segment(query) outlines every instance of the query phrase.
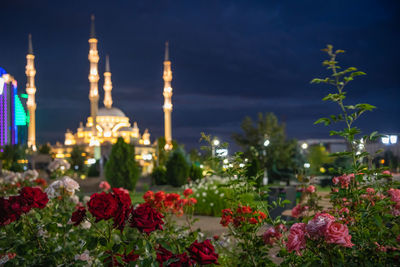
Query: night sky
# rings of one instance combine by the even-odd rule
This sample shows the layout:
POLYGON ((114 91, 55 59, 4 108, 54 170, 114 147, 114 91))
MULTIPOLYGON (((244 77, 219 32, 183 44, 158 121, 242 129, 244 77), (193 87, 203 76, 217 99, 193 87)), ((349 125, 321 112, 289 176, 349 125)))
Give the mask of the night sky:
POLYGON ((312 125, 315 119, 336 112, 336 106, 323 104, 321 98, 329 91, 327 87, 308 84, 312 78, 327 74, 320 63, 326 56, 319 50, 329 43, 347 52, 339 58, 343 66, 355 66, 369 74, 352 83, 349 88, 349 103, 365 102, 378 106, 377 110, 358 122, 363 131, 400 132, 400 1, 355 1, 191 1, 187 0, 177 1, 28 1, 2 1, 0 21, 0 65, 18 80, 20 90, 25 90, 25 70, 28 33, 32 33, 36 67, 37 135, 39 142, 63 141, 66 128, 76 131, 80 121, 85 122, 89 114, 88 47, 91 13, 96 15, 96 33, 99 40, 100 106, 103 106, 103 78, 105 53, 110 55, 114 105, 124 111, 131 121, 137 121, 141 132, 148 127, 153 139, 163 135, 163 87, 162 72, 165 40, 169 40, 173 74, 173 138, 190 148, 198 145, 200 131, 215 135, 231 143, 231 133, 240 131, 240 124, 245 115, 256 117, 257 112, 273 112, 287 124, 288 135, 299 139, 310 138, 326 138, 328 131, 325 127, 312 125))

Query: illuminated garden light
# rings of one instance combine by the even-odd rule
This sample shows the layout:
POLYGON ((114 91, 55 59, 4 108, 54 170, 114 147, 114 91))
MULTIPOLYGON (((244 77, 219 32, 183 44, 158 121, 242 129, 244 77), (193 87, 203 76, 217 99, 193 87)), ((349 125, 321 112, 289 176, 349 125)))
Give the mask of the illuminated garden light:
POLYGON ((308 144, 307 143, 303 143, 301 146, 302 150, 303 148, 304 150, 308 148, 308 144))

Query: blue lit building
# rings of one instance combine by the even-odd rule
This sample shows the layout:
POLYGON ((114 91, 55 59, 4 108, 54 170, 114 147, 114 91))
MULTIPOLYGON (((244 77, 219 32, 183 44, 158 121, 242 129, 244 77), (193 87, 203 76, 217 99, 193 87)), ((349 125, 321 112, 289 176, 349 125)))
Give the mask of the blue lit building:
POLYGON ((4 69, 0 67, 0 146, 11 144, 26 144, 27 140, 27 126, 29 122, 29 118, 26 112, 26 100, 27 96, 24 94, 18 95, 18 91, 17 82, 14 77, 7 73, 4 69))

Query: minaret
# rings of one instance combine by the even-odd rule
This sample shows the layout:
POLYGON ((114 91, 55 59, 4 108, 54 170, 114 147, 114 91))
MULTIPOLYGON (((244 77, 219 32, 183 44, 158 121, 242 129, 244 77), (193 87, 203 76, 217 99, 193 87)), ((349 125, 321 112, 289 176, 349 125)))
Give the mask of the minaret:
POLYGON ((104 106, 109 109, 112 107, 112 102, 113 104, 111 92, 112 90, 111 73, 110 68, 109 57, 110 56, 106 55, 106 62, 104 76, 104 86, 103 86, 105 94, 104 95, 104 106))
POLYGON ((29 114, 28 138, 28 147, 32 147, 32 150, 36 151, 36 146, 35 123, 35 112, 36 108, 35 95, 36 92, 35 81, 36 70, 34 64, 34 58, 31 34, 29 34, 28 41, 28 52, 26 58, 27 58, 26 73, 27 78, 26 91, 28 95, 27 106, 29 114))
POLYGON ((98 99, 99 101, 98 84, 99 79, 98 70, 98 65, 99 57, 97 47, 97 43, 98 41, 95 34, 95 17, 93 14, 91 17, 91 31, 89 40, 89 44, 90 48, 88 57, 90 64, 90 72, 88 77, 90 84, 90 91, 89 96, 91 112, 91 116, 93 124, 92 127, 93 136, 96 136, 96 120, 98 109, 98 99))
POLYGON ((164 117, 165 139, 166 143, 165 147, 165 150, 171 150, 172 148, 172 139, 171 120, 172 104, 171 100, 172 94, 172 90, 171 83, 172 79, 171 62, 169 59, 169 47, 168 40, 165 45, 165 50, 164 69, 163 73, 164 85, 164 89, 163 93, 164 97, 164 103, 163 107, 164 113, 164 117))

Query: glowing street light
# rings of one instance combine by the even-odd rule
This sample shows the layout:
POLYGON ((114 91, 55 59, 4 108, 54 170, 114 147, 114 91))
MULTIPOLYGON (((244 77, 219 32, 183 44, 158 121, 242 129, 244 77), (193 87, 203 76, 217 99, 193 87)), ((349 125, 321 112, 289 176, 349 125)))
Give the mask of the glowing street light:
POLYGON ((216 150, 216 146, 217 148, 220 144, 220 142, 218 138, 214 137, 215 138, 211 141, 212 149, 212 157, 215 157, 216 150))
POLYGON ((267 139, 266 139, 263 144, 266 148, 270 143, 271 142, 267 139))
POLYGON ((304 150, 308 148, 308 144, 307 143, 303 143, 301 146, 302 149, 304 150))
POLYGON ((308 168, 306 169, 310 168, 311 164, 310 166, 310 163, 304 163, 304 168, 308 168))

